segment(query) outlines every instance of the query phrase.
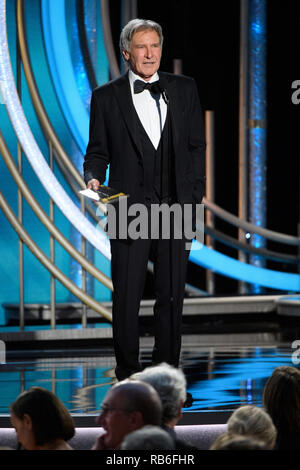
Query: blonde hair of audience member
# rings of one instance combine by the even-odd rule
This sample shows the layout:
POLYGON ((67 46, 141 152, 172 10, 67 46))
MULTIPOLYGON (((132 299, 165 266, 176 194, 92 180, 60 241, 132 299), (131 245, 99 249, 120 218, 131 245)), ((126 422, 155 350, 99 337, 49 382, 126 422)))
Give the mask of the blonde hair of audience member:
POLYGON ((175 450, 175 444, 171 436, 159 426, 146 425, 140 429, 132 432, 125 436, 120 448, 122 450, 175 450))
POLYGON ((211 445, 210 450, 228 450, 230 451, 235 450, 239 451, 244 450, 270 450, 263 441, 261 441, 253 436, 227 433, 224 433, 217 438, 215 442, 211 445))
POLYGON ((16 431, 19 443, 27 450, 73 450, 67 442, 75 435, 75 428, 73 420, 67 409, 55 394, 41 387, 33 387, 19 395, 15 402, 11 404, 10 408, 11 414, 11 422, 16 431))
POLYGON ((265 410, 253 405, 246 405, 240 407, 233 412, 227 423, 227 433, 232 435, 232 434, 248 436, 252 437, 264 442, 269 449, 273 449, 275 445, 277 433, 276 429, 271 418, 265 410))
POLYGON ((263 401, 266 411, 270 414, 277 429, 277 437, 276 448, 296 449, 300 450, 300 372, 295 366, 280 366, 275 369, 265 384, 263 396, 263 401))

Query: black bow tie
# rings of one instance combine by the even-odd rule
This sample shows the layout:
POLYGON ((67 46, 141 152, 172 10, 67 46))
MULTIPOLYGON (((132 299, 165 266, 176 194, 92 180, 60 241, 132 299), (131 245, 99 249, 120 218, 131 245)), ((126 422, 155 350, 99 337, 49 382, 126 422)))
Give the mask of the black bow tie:
POLYGON ((148 89, 150 92, 155 93, 160 93, 159 82, 159 80, 156 81, 152 83, 148 83, 144 82, 141 80, 135 80, 134 85, 134 93, 141 93, 143 90, 148 89))

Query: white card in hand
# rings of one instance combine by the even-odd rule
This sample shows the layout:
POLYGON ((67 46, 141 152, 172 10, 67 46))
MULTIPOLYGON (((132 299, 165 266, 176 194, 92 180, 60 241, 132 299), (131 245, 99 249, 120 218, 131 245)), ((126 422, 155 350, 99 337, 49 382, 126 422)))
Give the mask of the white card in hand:
POLYGON ((90 189, 87 189, 79 191, 79 193, 94 200, 99 201, 100 199, 99 194, 94 191, 90 189))

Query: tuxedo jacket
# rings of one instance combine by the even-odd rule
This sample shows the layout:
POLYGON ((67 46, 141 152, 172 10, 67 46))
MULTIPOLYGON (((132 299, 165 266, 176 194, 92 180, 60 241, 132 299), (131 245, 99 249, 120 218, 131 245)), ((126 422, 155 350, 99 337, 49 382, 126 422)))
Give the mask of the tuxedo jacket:
MULTIPOLYGON (((122 192, 129 194, 128 206, 134 203, 145 203, 144 175, 143 154, 141 145, 138 119, 132 99, 128 75, 127 73, 122 76, 108 83, 93 90, 91 99, 89 140, 84 161, 84 178, 86 183, 93 178, 98 179, 102 185, 106 177, 106 172, 109 164, 109 180, 108 185, 122 192)), ((173 167, 175 172, 177 201, 181 204, 190 203, 200 203, 205 191, 205 135, 202 112, 195 81, 189 77, 162 72, 158 72, 159 76, 163 81, 165 89, 169 102, 169 117, 171 125, 173 167)))

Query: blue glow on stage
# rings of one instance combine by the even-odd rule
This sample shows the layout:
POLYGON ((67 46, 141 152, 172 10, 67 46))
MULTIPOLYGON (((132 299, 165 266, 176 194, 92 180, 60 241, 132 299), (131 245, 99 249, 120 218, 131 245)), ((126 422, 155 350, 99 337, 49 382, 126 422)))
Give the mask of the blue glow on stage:
MULTIPOLYGON (((189 351, 187 357, 182 359, 182 368, 186 376, 188 384, 187 390, 193 395, 193 402, 191 406, 182 410, 186 413, 203 412, 208 413, 230 411, 244 404, 262 405, 263 388, 267 379, 276 367, 282 365, 293 365, 291 358, 291 349, 286 346, 266 346, 258 348, 254 346, 236 347, 230 346, 210 346, 204 347, 199 344, 198 348, 193 348, 193 352, 189 351)), ((41 386, 55 392, 74 416, 86 413, 92 416, 98 413, 105 395, 114 382, 110 377, 115 364, 113 355, 106 351, 105 355, 101 351, 95 354, 72 356, 31 358, 9 359, 6 364, 1 365, 0 376, 1 395, 0 400, 0 414, 9 414, 9 405, 21 392, 32 386, 41 386)), ((147 350, 141 354, 147 356, 147 350)))
POLYGON ((251 283, 280 290, 294 291, 297 292, 300 290, 300 275, 298 274, 282 272, 264 268, 257 266, 244 263, 223 254, 198 243, 197 241, 194 241, 195 249, 191 250, 189 260, 214 272, 231 277, 238 280, 242 280, 251 283), (200 249, 196 249, 198 245, 200 249))
POLYGON ((227 352, 219 352, 214 369, 211 375, 207 378, 207 371, 200 372, 198 382, 195 374, 194 381, 190 386, 189 390, 194 399, 193 405, 186 411, 194 411, 208 409, 214 410, 235 407, 238 402, 240 405, 247 404, 253 404, 259 406, 262 404, 262 390, 266 381, 266 378, 270 376, 272 372, 277 365, 292 365, 290 352, 279 351, 275 348, 271 348, 261 349, 258 356, 256 348, 249 348, 246 352, 247 357, 243 358, 241 353, 240 357, 233 357, 240 354, 227 352))

